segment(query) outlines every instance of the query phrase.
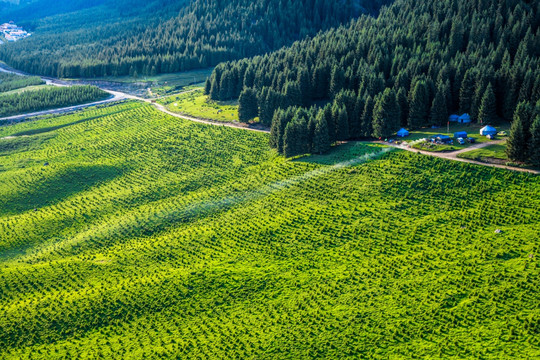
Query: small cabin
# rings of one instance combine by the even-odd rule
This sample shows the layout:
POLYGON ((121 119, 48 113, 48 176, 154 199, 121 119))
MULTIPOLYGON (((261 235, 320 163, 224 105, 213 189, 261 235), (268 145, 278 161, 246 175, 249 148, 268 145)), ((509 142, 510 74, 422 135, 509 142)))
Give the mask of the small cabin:
POLYGON ((465 113, 466 114, 461 115, 458 120, 458 123, 467 124, 471 123, 471 116, 470 118, 469 114, 465 113))

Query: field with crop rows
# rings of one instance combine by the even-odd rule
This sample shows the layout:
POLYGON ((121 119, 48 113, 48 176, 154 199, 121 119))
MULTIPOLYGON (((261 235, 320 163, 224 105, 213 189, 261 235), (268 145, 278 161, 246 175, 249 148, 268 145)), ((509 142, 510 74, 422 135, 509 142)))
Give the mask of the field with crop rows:
POLYGON ((129 102, 118 105, 87 109, 78 113, 0 128, 0 359, 205 359, 364 358, 368 359, 455 358, 536 358, 540 356, 540 321, 539 296, 540 180, 536 176, 443 160, 365 143, 348 143, 325 155, 286 161, 268 148, 268 134, 188 122, 159 112, 149 105, 129 102))

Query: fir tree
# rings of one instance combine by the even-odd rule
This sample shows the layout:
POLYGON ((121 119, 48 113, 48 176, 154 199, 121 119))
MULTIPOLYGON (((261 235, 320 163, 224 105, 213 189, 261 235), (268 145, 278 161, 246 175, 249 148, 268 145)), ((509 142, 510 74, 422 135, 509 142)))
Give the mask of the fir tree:
POLYGON ((238 114, 240 122, 247 122, 255 118, 258 114, 257 95, 255 91, 250 88, 246 88, 248 89, 243 90, 239 98, 239 103, 238 114))
POLYGON ((373 117, 373 136, 377 138, 385 138, 390 136, 399 129, 400 119, 400 111, 395 92, 388 87, 379 98, 375 105, 373 117))
POLYGON ((312 152, 316 154, 320 154, 324 153, 330 149, 330 141, 328 131, 328 127, 325 115, 323 110, 320 110, 317 114, 315 127, 313 139, 313 143, 312 152))
POLYGON ((339 109, 337 117, 337 134, 336 136, 338 141, 344 141, 348 139, 349 137, 349 125, 347 112, 345 107, 343 106, 339 109))
POLYGON ((489 84, 482 98, 482 101, 480 107, 478 116, 478 120, 480 124, 489 124, 495 122, 497 118, 496 111, 496 104, 495 95, 491 84, 489 84))
POLYGON ((430 115, 430 121, 431 125, 439 126, 445 124, 448 120, 448 107, 446 101, 446 96, 444 92, 445 90, 444 86, 437 90, 437 92, 431 108, 430 115))
POLYGON ((527 140, 529 136, 526 125, 529 120, 530 110, 528 104, 523 102, 517 106, 507 142, 506 152, 509 159, 522 162, 526 161, 528 157, 528 147, 527 140))
POLYGON ((427 85, 424 81, 418 81, 415 86, 412 92, 411 101, 409 112, 408 126, 412 129, 417 129, 426 125, 428 116, 429 106, 429 95, 427 85))
POLYGON ((537 114, 532 124, 531 129, 531 136, 529 144, 529 150, 530 160, 531 164, 536 167, 540 168, 540 114, 537 114))

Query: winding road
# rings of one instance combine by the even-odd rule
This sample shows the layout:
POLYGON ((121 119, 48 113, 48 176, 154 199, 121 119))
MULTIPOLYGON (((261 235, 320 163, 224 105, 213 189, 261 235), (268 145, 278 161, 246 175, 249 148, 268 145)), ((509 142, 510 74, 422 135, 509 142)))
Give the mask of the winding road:
MULTIPOLYGON (((121 92, 101 88, 101 90, 108 92, 111 96, 107 99, 100 101, 68 107, 37 112, 4 118, 0 118, 0 121, 5 120, 10 120, 17 121, 41 115, 60 114, 112 102, 131 99, 145 102, 150 104, 159 111, 177 118, 210 125, 244 129, 251 131, 269 133, 269 130, 238 123, 227 123, 198 118, 173 112, 168 110, 162 105, 157 103, 151 99, 147 99, 121 92)), ((499 144, 503 141, 501 140, 484 143, 479 143, 458 151, 450 152, 432 152, 415 149, 404 145, 398 145, 377 141, 373 142, 403 150, 444 159, 463 162, 478 165, 498 168, 515 171, 536 174, 540 174, 540 171, 530 169, 514 167, 504 165, 487 163, 458 157, 459 154, 477 149, 480 149, 490 145, 499 144)), ((72 86, 77 83, 63 81, 58 79, 47 77, 41 77, 48 85, 59 86, 72 86)), ((31 75, 8 67, 0 62, 0 72, 3 72, 26 76, 31 75)), ((188 92, 195 90, 189 90, 188 92)))
POLYGON ((377 143, 403 150, 439 158, 456 161, 491 167, 493 167, 521 172, 536 174, 540 174, 540 171, 531 169, 514 167, 505 165, 495 164, 457 157, 460 154, 479 149, 492 145, 500 144, 504 142, 504 140, 496 140, 483 143, 478 143, 458 151, 444 152, 433 152, 415 149, 406 145, 397 145, 384 142, 377 142, 377 143))

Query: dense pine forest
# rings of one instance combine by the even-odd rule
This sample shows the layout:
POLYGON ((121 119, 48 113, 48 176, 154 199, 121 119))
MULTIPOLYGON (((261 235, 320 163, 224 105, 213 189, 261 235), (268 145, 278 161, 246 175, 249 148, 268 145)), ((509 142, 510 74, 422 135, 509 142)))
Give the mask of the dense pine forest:
POLYGON ((74 86, 72 87, 48 87, 38 90, 4 95, 0 95, 0 117, 6 117, 19 114, 40 111, 55 108, 66 107, 101 100, 106 98, 110 95, 94 86, 74 86))
MULTIPOLYGON (((32 24, 37 27, 34 38, 5 47, 0 47, 0 58, 14 67, 33 73, 61 77, 93 77, 127 75, 133 76, 175 72, 214 66, 221 62, 257 55, 289 45, 294 41, 315 35, 318 31, 335 27, 365 13, 373 13, 390 0, 247 0, 217 1, 195 0, 184 6, 186 1, 170 1, 153 1, 161 5, 170 3, 165 9, 145 11, 143 15, 123 16, 121 22, 96 21, 109 7, 99 6, 84 11, 84 21, 87 25, 74 30, 70 28, 74 20, 70 15, 54 17, 32 24)), ((110 15, 105 14, 105 19, 110 19, 110 15)))
POLYGON ((13 74, 0 72, 0 93, 18 89, 30 86, 39 85, 46 83, 39 77, 24 77, 13 74))
POLYGON ((403 126, 413 129, 434 125, 445 125, 450 113, 469 113, 474 121, 485 124, 519 119, 517 144, 528 151, 510 150, 521 154, 518 159, 525 160, 540 147, 537 102, 540 98, 540 33, 540 2, 518 0, 476 1, 462 0, 427 1, 399 0, 377 18, 363 16, 349 25, 323 33, 314 38, 296 43, 291 47, 266 55, 219 65, 207 82, 206 89, 212 99, 226 100, 240 97, 240 106, 247 119, 257 114, 264 123, 272 126, 271 145, 288 156, 311 152, 325 151, 331 143, 354 138, 371 137, 386 138, 403 126), (308 110, 303 109, 321 103, 326 106, 308 110))

